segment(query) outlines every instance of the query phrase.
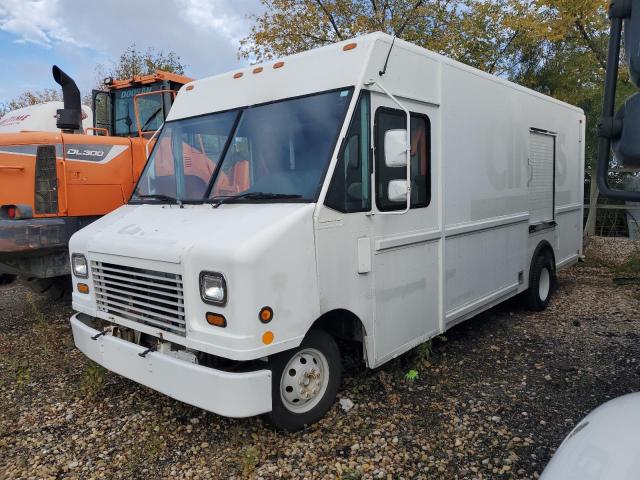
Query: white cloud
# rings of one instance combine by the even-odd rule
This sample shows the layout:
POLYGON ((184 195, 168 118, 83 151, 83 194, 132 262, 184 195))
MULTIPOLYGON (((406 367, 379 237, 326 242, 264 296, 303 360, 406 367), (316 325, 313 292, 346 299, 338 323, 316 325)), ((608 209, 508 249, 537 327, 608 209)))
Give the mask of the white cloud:
POLYGON ((26 77, 35 78, 39 83, 38 88, 52 87, 49 68, 44 65, 39 76, 29 74, 22 67, 32 60, 56 63, 74 78, 83 92, 92 89, 95 81, 95 65, 100 64, 110 65, 133 42, 140 50, 149 47, 177 53, 187 66, 186 73, 196 79, 237 68, 241 62, 237 57, 240 39, 248 33, 250 27, 249 14, 260 13, 262 7, 259 0, 127 0, 110 0, 103 2, 88 0, 0 0, 0 30, 9 33, 19 45, 0 45, 0 58, 4 50, 20 52, 11 73, 0 71, 0 82, 8 93, 2 94, 6 98, 23 91, 26 77))
POLYGON ((59 0, 0 0, 0 29, 16 36, 15 43, 31 43, 49 48, 56 42, 69 43, 78 46, 83 45, 76 41, 59 19, 59 0))
POLYGON ((242 35, 246 33, 245 17, 237 9, 238 2, 233 3, 223 0, 179 0, 182 6, 181 10, 185 18, 197 28, 204 30, 210 29, 218 32, 231 41, 237 43, 242 35))

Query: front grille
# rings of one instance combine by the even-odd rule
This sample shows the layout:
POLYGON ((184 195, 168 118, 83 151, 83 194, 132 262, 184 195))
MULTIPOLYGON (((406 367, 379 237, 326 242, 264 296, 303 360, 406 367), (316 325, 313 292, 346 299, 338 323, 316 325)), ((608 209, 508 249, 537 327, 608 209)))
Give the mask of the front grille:
POLYGON ((42 145, 37 147, 36 154, 35 193, 35 209, 36 213, 45 214, 54 214, 58 212, 58 186, 56 166, 56 148, 52 145, 42 145))
POLYGON ((182 275, 113 264, 104 262, 92 261, 91 266, 97 302, 98 310, 109 314, 155 327, 185 336, 185 320, 182 275))

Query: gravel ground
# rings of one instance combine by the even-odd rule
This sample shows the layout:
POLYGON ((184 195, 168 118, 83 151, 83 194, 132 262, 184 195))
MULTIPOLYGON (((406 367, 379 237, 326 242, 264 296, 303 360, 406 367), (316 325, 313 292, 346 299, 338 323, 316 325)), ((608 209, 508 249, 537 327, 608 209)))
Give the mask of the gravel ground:
POLYGON ((367 370, 356 361, 348 361, 340 395, 356 405, 346 413, 337 402, 324 420, 295 435, 274 432, 257 418, 238 420, 225 419, 178 402, 94 366, 74 348, 69 325, 70 307, 31 297, 24 288, 16 284, 0 287, 0 478, 338 478, 342 479, 399 478, 536 478, 565 435, 590 410, 610 398, 640 389, 640 286, 632 284, 615 285, 612 280, 639 247, 629 241, 593 239, 587 252, 587 261, 562 272, 554 301, 545 312, 534 314, 522 310, 516 299, 458 326, 434 341, 429 359, 426 347, 412 352, 376 370, 367 370), (418 370, 419 377, 411 382, 405 376, 410 369, 418 370))

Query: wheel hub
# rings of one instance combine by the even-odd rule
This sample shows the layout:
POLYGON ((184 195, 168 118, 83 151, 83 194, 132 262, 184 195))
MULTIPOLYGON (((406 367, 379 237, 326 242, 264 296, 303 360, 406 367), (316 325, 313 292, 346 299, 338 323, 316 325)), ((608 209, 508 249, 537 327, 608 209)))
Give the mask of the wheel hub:
POLYGON ((315 406, 323 396, 328 384, 328 363, 325 356, 317 349, 304 349, 293 355, 283 371, 280 386, 281 397, 287 409, 297 413, 301 413, 309 410, 315 406))

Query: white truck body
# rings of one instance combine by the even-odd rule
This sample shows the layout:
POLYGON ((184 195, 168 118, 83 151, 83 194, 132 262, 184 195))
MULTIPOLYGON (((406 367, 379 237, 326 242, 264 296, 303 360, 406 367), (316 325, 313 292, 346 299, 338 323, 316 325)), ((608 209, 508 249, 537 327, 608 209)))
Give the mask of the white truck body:
MULTIPOLYGON (((376 367, 457 324, 529 288, 531 261, 542 246, 551 247, 557 269, 575 263, 581 254, 584 147, 584 114, 577 108, 382 33, 375 33, 271 62, 196 81, 181 89, 163 128, 208 118, 209 114, 247 107, 240 116, 248 116, 254 107, 331 91, 349 100, 319 180, 317 194, 308 201, 229 202, 212 209, 212 204, 133 202, 96 221, 73 236, 70 242, 70 254, 83 255, 88 263, 88 278, 74 277, 72 324, 76 345, 92 359, 110 369, 178 399, 227 416, 247 416, 268 412, 272 406, 271 370, 259 367, 248 373, 233 373, 190 363, 161 350, 144 354, 144 347, 113 334, 113 327, 125 327, 181 348, 239 362, 261 359, 298 347, 314 324, 327 318, 341 318, 357 324, 367 366, 376 367), (382 130, 382 123, 406 119, 404 108, 411 112, 412 150, 412 208, 405 212, 406 200, 394 207, 387 181, 377 177, 387 171, 380 149, 395 127, 382 130), (165 275, 175 281, 177 312, 166 310, 180 330, 147 320, 143 296, 113 297, 104 282, 113 276, 128 275, 131 283, 146 279, 148 288, 165 275), (346 204, 356 197, 362 206, 345 213, 329 206, 332 178, 344 168, 359 168, 363 178, 350 184, 346 204), (199 276, 204 270, 223 274, 228 294, 225 306, 211 306, 200 299, 199 276), (362 158, 362 164, 336 167, 360 98, 363 106, 357 110, 367 124, 358 137, 363 143, 350 158, 362 158), (222 328, 206 323, 207 312, 224 315, 227 325, 222 328), (273 310, 273 321, 259 322, 259 311, 267 305, 273 310), (91 341, 106 321, 112 327, 91 341), (88 294, 77 291, 80 282, 88 287, 88 294), (388 55, 386 73, 380 75, 388 55)), ((301 154, 289 136, 291 170, 301 154)))
MULTIPOLYGON (((0 117, 0 133, 17 133, 23 131, 31 131, 58 132, 59 130, 56 124, 57 120, 57 110, 65 108, 63 101, 50 101, 13 110, 0 117)), ((93 114, 90 108, 82 105, 82 129, 93 127, 93 114)))

